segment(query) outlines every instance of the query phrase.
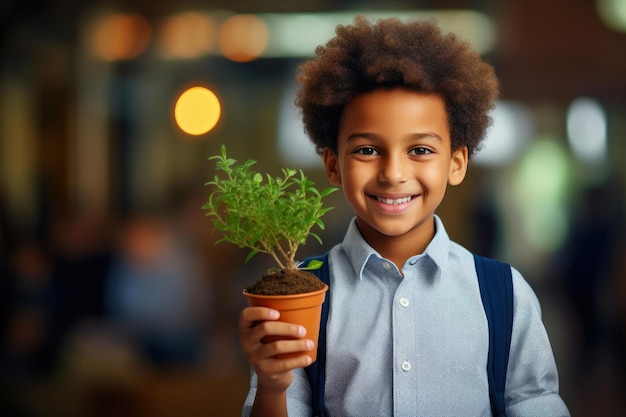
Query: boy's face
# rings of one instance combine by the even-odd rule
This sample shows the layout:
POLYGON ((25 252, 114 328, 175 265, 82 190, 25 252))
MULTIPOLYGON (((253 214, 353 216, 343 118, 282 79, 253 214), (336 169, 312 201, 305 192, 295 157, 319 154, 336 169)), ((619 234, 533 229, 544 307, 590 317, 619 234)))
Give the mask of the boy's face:
POLYGON ((347 200, 355 211, 359 228, 367 241, 376 249, 376 243, 385 241, 389 238, 399 238, 408 243, 428 244, 434 233, 433 216, 444 196, 448 184, 457 185, 464 179, 468 158, 467 148, 463 147, 452 153, 445 103, 440 96, 423 94, 402 89, 378 90, 358 95, 346 105, 339 126, 337 152, 325 148, 324 159, 327 174, 331 183, 342 188, 347 200))

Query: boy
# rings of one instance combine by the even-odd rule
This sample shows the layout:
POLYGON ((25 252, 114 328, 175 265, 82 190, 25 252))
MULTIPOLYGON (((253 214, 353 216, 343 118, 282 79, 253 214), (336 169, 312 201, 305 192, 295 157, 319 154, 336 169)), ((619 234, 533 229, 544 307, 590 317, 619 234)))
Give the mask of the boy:
MULTIPOLYGON (((479 145, 490 122, 488 115, 499 90, 493 69, 453 35, 443 35, 432 21, 403 23, 396 19, 379 20, 375 25, 359 15, 352 25, 337 27, 337 36, 316 51, 317 57, 303 64, 298 79, 302 86, 297 97, 306 130, 322 155, 329 183, 340 187, 355 213, 343 242, 329 252, 330 283, 326 365, 325 408, 328 416, 491 416, 486 366, 489 345, 487 323, 480 295, 472 253, 449 239, 440 218, 435 214, 448 186, 463 182, 469 159, 479 145)), ((303 369, 312 363, 307 355, 278 361, 274 354, 310 350, 312 345, 300 327, 280 321, 278 312, 263 308, 244 308, 239 327, 241 346, 254 372, 243 416, 311 416, 311 388, 303 369), (262 343, 267 335, 293 336, 295 340, 262 343)), ((569 412, 558 394, 557 370, 536 297, 517 270, 513 270, 514 318, 505 396, 508 416, 569 416, 569 412)))

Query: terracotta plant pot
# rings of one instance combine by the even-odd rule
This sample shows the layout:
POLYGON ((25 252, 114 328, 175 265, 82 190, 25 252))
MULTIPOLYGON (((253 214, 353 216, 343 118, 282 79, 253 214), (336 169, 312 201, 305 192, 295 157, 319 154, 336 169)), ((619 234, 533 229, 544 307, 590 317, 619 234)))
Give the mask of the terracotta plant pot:
MULTIPOLYGON (((280 311, 280 321, 285 322, 302 325, 306 328, 306 338, 314 341, 314 346, 312 350, 287 354, 281 354, 275 357, 282 358, 296 357, 307 353, 315 362, 317 354, 317 346, 320 326, 321 312, 321 308, 325 298, 328 287, 327 284, 323 289, 313 292, 290 295, 260 295, 248 293, 244 289, 243 294, 247 297, 249 305, 254 307, 258 306, 271 308, 280 311)), ((284 337, 274 337, 269 341, 289 339, 284 337)))

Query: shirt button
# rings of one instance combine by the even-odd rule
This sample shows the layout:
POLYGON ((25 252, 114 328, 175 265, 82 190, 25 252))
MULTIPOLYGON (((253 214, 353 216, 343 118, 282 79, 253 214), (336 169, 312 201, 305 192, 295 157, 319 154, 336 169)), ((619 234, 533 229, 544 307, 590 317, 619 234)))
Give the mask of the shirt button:
POLYGON ((416 259, 411 259, 409 262, 410 265, 415 265, 417 261, 416 259))
POLYGON ((406 372, 410 371, 411 367, 411 366, 410 362, 406 361, 404 361, 401 365, 402 370, 406 372))
POLYGON ((399 304, 403 307, 408 307, 410 303, 408 299, 403 297, 399 299, 399 304))
POLYGON ((389 270, 391 267, 391 266, 388 262, 384 262, 382 265, 385 270, 389 270))

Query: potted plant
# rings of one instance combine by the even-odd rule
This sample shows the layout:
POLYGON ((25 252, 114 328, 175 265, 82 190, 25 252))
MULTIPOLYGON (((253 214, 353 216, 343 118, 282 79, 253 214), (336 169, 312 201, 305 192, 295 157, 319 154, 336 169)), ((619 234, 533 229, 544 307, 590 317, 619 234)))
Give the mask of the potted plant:
MULTIPOLYGON (((241 164, 227 156, 226 149, 222 144, 221 154, 208 158, 216 161, 216 170, 221 172, 224 176, 216 174, 213 180, 205 184, 213 187, 206 202, 202 207, 211 219, 215 230, 222 233, 222 237, 215 243, 225 242, 250 249, 246 262, 257 253, 266 253, 272 257, 276 265, 243 291, 251 306, 263 306, 280 310, 282 321, 300 324, 307 328, 307 336, 317 344, 321 309, 328 286, 307 270, 320 268, 319 262, 313 262, 299 269, 296 260, 297 249, 311 236, 321 243, 321 238, 310 230, 315 226, 324 229, 322 216, 331 209, 323 207, 322 199, 338 189, 332 186, 320 192, 301 170, 282 169, 282 176, 273 177, 268 174, 264 176, 250 169, 257 161, 249 160, 241 164)), ((315 361, 316 351, 315 346, 309 353, 315 361)))

